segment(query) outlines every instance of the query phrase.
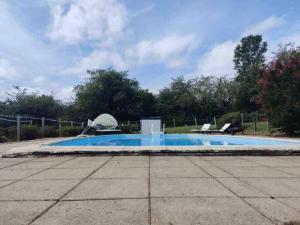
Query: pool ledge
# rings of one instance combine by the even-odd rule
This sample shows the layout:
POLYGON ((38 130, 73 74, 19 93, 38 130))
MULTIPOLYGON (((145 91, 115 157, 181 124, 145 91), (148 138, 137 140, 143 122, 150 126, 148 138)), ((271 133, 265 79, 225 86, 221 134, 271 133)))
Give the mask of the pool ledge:
MULTIPOLYGON (((2 157, 19 157, 33 155, 39 156, 56 155, 300 155, 300 144, 278 145, 237 145, 219 146, 215 145, 207 146, 51 146, 47 144, 53 143, 53 141, 48 141, 41 144, 29 144, 21 147, 13 148, 3 154, 2 157)), ((64 140, 71 139, 69 138, 64 140)))

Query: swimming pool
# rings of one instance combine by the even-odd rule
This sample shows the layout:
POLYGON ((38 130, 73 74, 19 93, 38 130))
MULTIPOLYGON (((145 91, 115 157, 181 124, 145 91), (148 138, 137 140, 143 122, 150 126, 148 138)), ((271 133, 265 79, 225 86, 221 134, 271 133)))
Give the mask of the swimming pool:
POLYGON ((285 145, 300 145, 300 141, 280 140, 273 139, 269 138, 247 137, 241 137, 225 135, 212 135, 190 134, 160 134, 154 135, 132 134, 122 134, 118 135, 107 135, 86 137, 82 138, 78 138, 56 142, 48 145, 53 146, 223 146, 246 145, 250 145, 252 146, 257 145, 261 146, 268 145, 276 146, 285 145))

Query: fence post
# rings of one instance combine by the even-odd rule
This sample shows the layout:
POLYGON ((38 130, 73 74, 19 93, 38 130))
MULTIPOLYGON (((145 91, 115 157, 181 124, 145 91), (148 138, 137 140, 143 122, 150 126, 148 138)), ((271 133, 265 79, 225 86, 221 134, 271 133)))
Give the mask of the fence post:
POLYGON ((20 119, 20 115, 17 115, 17 140, 19 143, 20 139, 20 124, 21 126, 20 119))
POLYGON ((60 117, 58 123, 59 121, 59 136, 62 136, 62 128, 61 121, 62 123, 61 119, 60 117))
POLYGON ((242 112, 241 114, 241 121, 243 127, 244 125, 244 116, 242 112))
POLYGON ((214 121, 215 129, 217 127, 216 118, 214 115, 214 121))
POLYGON ((81 123, 81 128, 84 128, 84 122, 81 123))
POLYGON ((174 117, 173 119, 173 127, 177 126, 176 125, 176 122, 174 117))
POLYGON ((71 121, 71 127, 73 127, 73 121, 71 121))
POLYGON ((45 135, 45 117, 42 117, 42 130, 41 128, 42 133, 42 137, 46 136, 45 135))
POLYGON ((253 117, 254 131, 255 133, 257 130, 256 117, 256 112, 253 117))
POLYGON ((267 128, 270 133, 270 127, 268 118, 268 116, 266 120, 267 124, 267 128))

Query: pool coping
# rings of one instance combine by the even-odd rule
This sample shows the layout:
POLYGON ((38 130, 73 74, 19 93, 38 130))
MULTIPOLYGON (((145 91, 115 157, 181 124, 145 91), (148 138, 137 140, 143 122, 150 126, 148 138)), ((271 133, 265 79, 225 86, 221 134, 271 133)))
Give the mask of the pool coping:
MULTIPOLYGON (((11 149, 2 155, 3 158, 8 157, 19 157, 33 155, 38 156, 61 155, 166 155, 239 155, 300 155, 300 145, 298 140, 288 138, 258 137, 237 135, 234 137, 240 137, 255 138, 282 141, 286 141, 298 143, 299 144, 279 145, 224 145, 220 146, 216 145, 194 146, 52 146, 48 145, 58 142, 58 141, 48 140, 40 144, 32 144, 14 148, 11 149)), ((59 141, 71 140, 75 138, 73 137, 69 138, 64 138, 59 141)), ((218 136, 226 136, 224 135, 215 135, 218 136)))

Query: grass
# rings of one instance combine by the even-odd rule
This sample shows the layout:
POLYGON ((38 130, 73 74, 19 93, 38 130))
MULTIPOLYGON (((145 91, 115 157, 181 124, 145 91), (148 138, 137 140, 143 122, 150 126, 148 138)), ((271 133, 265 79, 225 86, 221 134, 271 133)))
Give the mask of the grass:
MULTIPOLYGON (((253 123, 245 123, 244 125, 245 129, 244 133, 247 135, 256 135, 269 136, 270 134, 268 127, 266 122, 257 122, 257 128, 255 132, 254 129, 253 123)), ((169 127, 164 130, 168 133, 191 133, 190 129, 199 129, 203 126, 201 125, 197 126, 188 126, 170 127, 169 127)), ((213 126, 209 129, 215 129, 215 127, 213 126)))

